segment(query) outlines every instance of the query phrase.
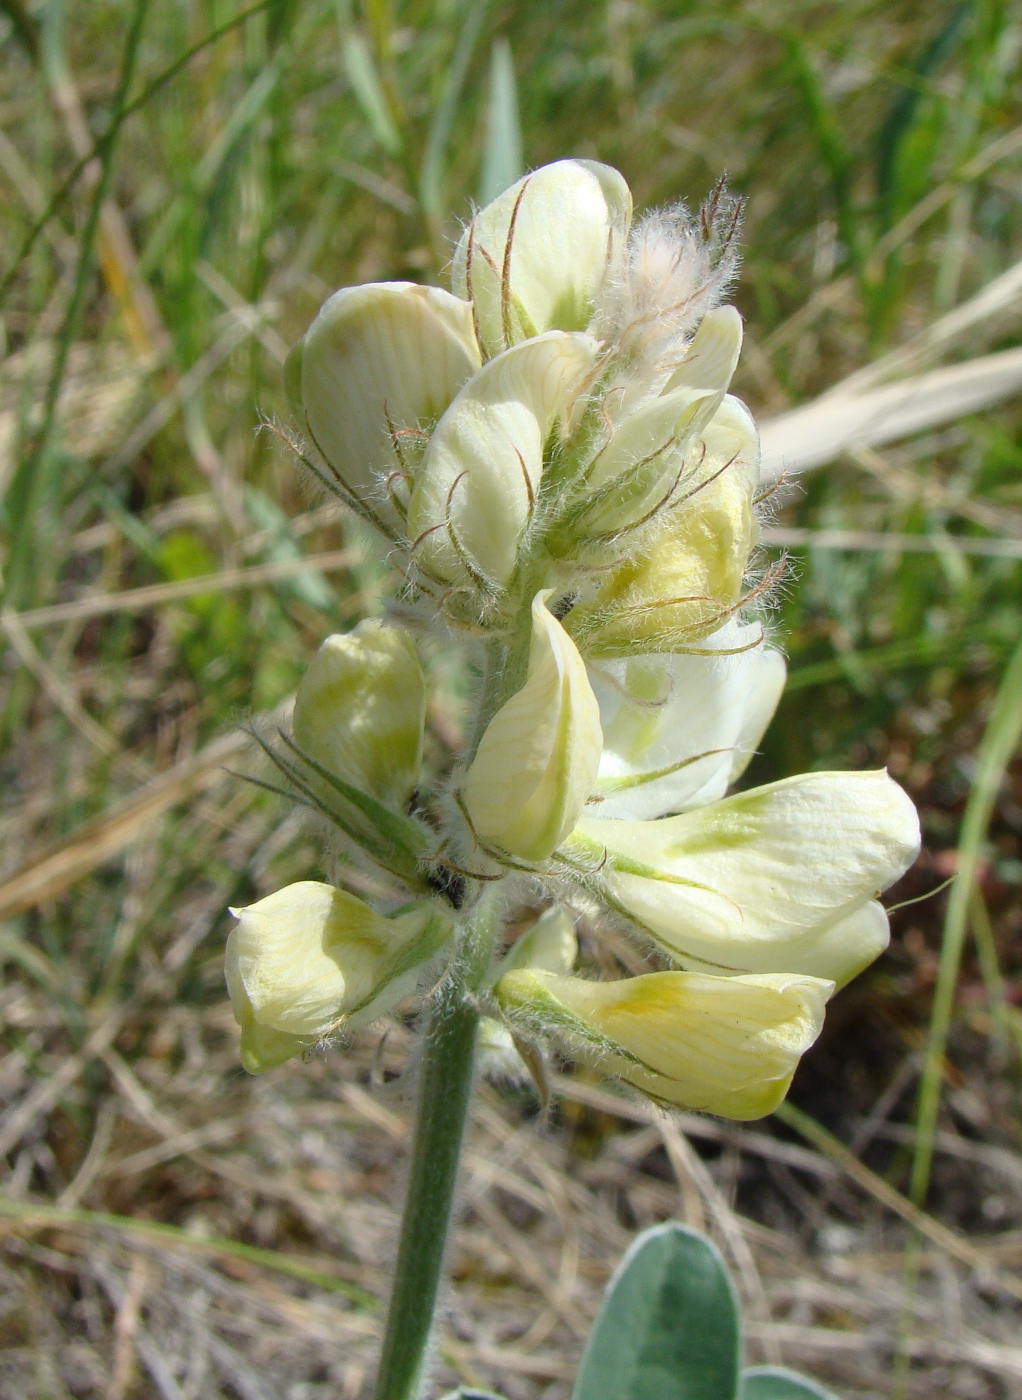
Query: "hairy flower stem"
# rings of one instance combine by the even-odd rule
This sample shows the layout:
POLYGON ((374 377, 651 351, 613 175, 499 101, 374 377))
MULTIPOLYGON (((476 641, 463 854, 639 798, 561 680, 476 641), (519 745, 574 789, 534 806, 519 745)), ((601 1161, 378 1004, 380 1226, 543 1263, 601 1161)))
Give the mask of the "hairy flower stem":
POLYGON ((377 1400, 417 1400, 421 1393, 451 1214, 464 1128, 471 1095, 479 1011, 475 995, 488 970, 503 908, 500 886, 488 886, 471 909, 462 930, 460 950, 450 974, 431 1011, 424 1048, 415 1131, 398 1255, 375 1396, 377 1400))

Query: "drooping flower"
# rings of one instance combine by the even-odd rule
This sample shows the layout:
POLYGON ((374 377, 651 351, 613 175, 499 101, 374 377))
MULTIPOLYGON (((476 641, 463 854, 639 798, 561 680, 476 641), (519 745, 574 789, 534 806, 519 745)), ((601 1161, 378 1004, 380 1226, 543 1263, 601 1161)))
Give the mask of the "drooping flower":
POLYGON ((506 1017, 523 1028, 552 1036, 573 1054, 663 1102, 737 1119, 754 1119, 771 1112, 784 1097, 799 1059, 819 1035, 827 999, 833 990, 831 981, 791 974, 721 977, 692 972, 661 972, 599 984, 543 971, 510 971, 497 983, 496 996, 506 1017))
POLYGON ((883 772, 809 773, 745 792, 677 816, 637 822, 583 818, 567 847, 599 864, 598 882, 605 899, 658 941, 681 965, 716 971, 808 974, 844 984, 877 957, 889 939, 887 915, 876 897, 904 873, 918 854, 920 840, 917 810, 902 789, 883 772))
POLYGON ((602 744, 598 707, 577 649, 546 606, 549 591, 538 592, 532 604, 532 638, 526 682, 496 713, 486 729, 463 783, 463 801, 475 835, 486 847, 496 847, 527 863, 544 861, 572 830, 594 785, 602 744))
POLYGON ((225 971, 233 1009, 241 1031, 241 1061, 250 1073, 260 1073, 301 1052, 361 1012, 372 1018, 410 989, 408 976, 446 940, 451 929, 432 909, 422 906, 388 919, 351 894, 320 882, 304 881, 286 887, 245 908, 231 911, 238 921, 228 938, 225 971))

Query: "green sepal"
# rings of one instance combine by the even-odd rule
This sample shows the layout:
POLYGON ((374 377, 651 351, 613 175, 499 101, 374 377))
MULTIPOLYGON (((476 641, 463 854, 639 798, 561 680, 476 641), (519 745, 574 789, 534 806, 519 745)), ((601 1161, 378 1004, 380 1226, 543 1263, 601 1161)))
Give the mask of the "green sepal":
MULTIPOLYGON (((453 926, 438 913, 431 913, 419 934, 409 943, 400 948, 387 968, 384 985, 388 984, 423 963, 441 948, 451 936, 453 926)), ((372 996, 348 1013, 349 1017, 371 1003, 379 993, 378 989, 372 996)))
POLYGON ((628 1250, 611 1281, 584 1352, 571 1400, 735 1400, 739 1376, 740 1323, 735 1296, 720 1254, 706 1237, 680 1224, 667 1223, 643 1232, 628 1250))
POLYGON ((522 974, 528 975, 532 970, 526 968, 513 970, 499 979, 494 988, 495 997, 508 1020, 514 1025, 536 1031, 540 1035, 560 1035, 570 1044, 583 1045, 601 1059, 622 1061, 633 1064, 638 1068, 655 1073, 652 1067, 617 1042, 601 1034, 596 1028, 577 1016, 541 984, 533 986, 530 1003, 511 1000, 507 994, 507 983, 515 984, 522 974))
MULTIPOLYGON (((301 795, 299 799, 332 822, 373 860, 412 889, 425 893, 429 892, 429 885, 418 862, 426 857, 427 830, 412 819, 391 811, 357 789, 341 784, 360 798, 360 802, 348 800, 355 813, 343 810, 341 804, 333 804, 325 800, 322 791, 315 790, 310 781, 310 773, 301 771, 297 762, 286 759, 253 728, 249 732, 266 755, 301 795), (363 804, 378 808, 385 816, 383 831, 369 816, 363 804), (406 844, 410 831, 414 831, 414 843, 421 851, 421 856, 406 844), (385 818, 395 819, 393 824, 385 818)), ((305 756, 284 733, 279 734, 304 767, 336 789, 341 782, 305 756)), ((259 786, 275 792, 281 791, 270 784, 251 779, 259 786)), ((283 796, 294 796, 282 791, 283 796)))
POLYGON ((384 839, 416 860, 424 858, 431 843, 429 830, 411 817, 396 811, 332 773, 306 754, 291 738, 281 731, 280 737, 290 750, 310 769, 364 816, 375 828, 384 839))
POLYGON ((808 1378, 782 1367, 768 1367, 748 1368, 742 1373, 739 1390, 739 1400, 838 1400, 833 1394, 808 1378))

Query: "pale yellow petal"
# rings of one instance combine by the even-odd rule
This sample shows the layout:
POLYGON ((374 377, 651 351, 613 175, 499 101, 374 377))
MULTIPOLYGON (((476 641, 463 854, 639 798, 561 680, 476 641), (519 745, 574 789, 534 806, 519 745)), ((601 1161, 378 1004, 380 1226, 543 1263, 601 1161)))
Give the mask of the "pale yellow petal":
POLYGON ((488 725, 463 785, 464 802, 479 841, 533 863, 547 858, 574 826, 593 787, 602 745, 598 706, 576 648, 546 606, 547 592, 537 594, 532 607, 533 630, 528 673, 525 685, 504 704, 488 725))
POLYGON ((608 897, 686 965, 759 972, 795 971, 825 976, 842 984, 883 948, 876 913, 863 908, 904 873, 919 852, 918 814, 904 791, 882 772, 805 773, 680 815, 647 822, 583 819, 578 828, 594 858, 607 852, 601 873, 608 897))
POLYGON ((509 580, 515 565, 520 538, 528 522, 542 480, 544 448, 557 418, 567 411, 596 358, 599 346, 590 336, 553 331, 517 346, 491 360, 467 383, 441 419, 429 443, 411 501, 408 523, 416 560, 431 577, 466 582, 482 577, 498 588, 509 580))
POLYGON ((782 656, 764 644, 761 626, 732 621, 700 643, 707 655, 646 654, 591 665, 590 675, 600 706, 604 739, 594 816, 631 820, 648 820, 719 800, 750 759, 779 700, 786 672, 782 656))
POLYGON ((723 306, 708 312, 701 322, 681 364, 668 382, 665 393, 684 386, 711 390, 723 397, 727 390, 738 363, 743 339, 742 319, 734 306, 723 306))
POLYGON ((784 1096, 800 1057, 818 1037, 832 982, 796 975, 720 977, 684 972, 655 973, 613 982, 593 983, 543 972, 517 971, 501 979, 495 991, 505 1014, 532 1029, 544 1028, 577 1055, 662 1101, 739 1120, 759 1117, 772 1111, 784 1096))
POLYGON ((501 964, 501 975, 514 969, 527 968, 565 974, 571 971, 578 956, 578 942, 572 918, 563 907, 555 905, 546 911, 531 928, 517 938, 501 964))
POLYGON ((441 289, 394 281, 344 288, 327 301, 289 359, 286 377, 292 397, 298 398, 310 436, 344 485, 394 531, 403 533, 404 523, 391 501, 385 478, 413 471, 419 455, 414 440, 394 440, 391 432, 430 426, 443 412, 480 363, 468 304, 441 289))
POLYGON ((604 282, 615 272, 631 216, 631 198, 623 178, 612 168, 594 162, 567 160, 553 163, 525 176, 477 214, 459 241, 453 260, 452 277, 455 293, 473 302, 480 338, 491 356, 512 344, 551 329, 572 331, 587 328, 604 282))

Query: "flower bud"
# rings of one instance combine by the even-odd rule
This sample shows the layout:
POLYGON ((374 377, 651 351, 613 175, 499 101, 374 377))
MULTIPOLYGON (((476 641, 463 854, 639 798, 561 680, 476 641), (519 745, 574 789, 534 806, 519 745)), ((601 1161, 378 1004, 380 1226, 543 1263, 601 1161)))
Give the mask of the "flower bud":
POLYGON ((505 585, 514 570, 519 542, 528 522, 542 479, 545 446, 557 417, 567 413, 595 361, 599 346, 590 336, 553 331, 512 348, 487 363, 467 383, 441 419, 429 442, 411 501, 408 524, 417 562, 429 576, 450 581, 484 581, 491 589, 505 585))
POLYGON ((285 368, 285 383, 292 400, 303 414, 311 438, 345 490, 397 535, 405 534, 399 507, 403 492, 388 492, 387 480, 412 476, 419 454, 409 432, 436 420, 480 363, 469 304, 440 289, 395 281, 344 288, 328 299, 305 335, 292 350, 285 368))
POLYGON ((225 972, 235 1018, 241 1028, 241 1054, 244 1067, 252 1074, 272 1068, 333 1031, 355 1014, 377 1015, 406 991, 408 975, 440 946, 449 934, 448 926, 428 909, 418 908, 392 918, 383 917, 355 896, 320 882, 304 881, 286 887, 246 908, 231 911, 238 920, 227 941, 225 972))
POLYGON ((571 917, 563 907, 555 905, 545 911, 533 926, 517 938, 500 964, 500 976, 509 971, 525 968, 565 974, 571 971, 578 955, 578 942, 571 917))
POLYGON ((724 396, 737 367, 743 339, 742 317, 732 305, 714 308, 705 315, 688 347, 684 358, 669 380, 663 392, 669 393, 683 387, 710 390, 724 396))
POLYGON ((594 784, 602 745, 598 706, 577 650, 546 606, 549 591, 537 593, 532 605, 532 637, 527 677, 524 686, 501 707, 488 725, 463 783, 463 801, 477 839, 487 847, 496 847, 526 862, 540 862, 548 858, 574 827, 594 784))
POLYGON ((610 167, 589 161, 561 160, 525 176, 477 214, 460 239, 453 259, 452 280, 456 294, 472 301, 479 337, 487 355, 548 330, 582 330, 589 324, 605 281, 617 269, 631 216, 631 196, 621 175, 610 167))
POLYGON ((757 479, 757 434, 752 419, 740 402, 728 395, 691 449, 677 492, 660 517, 662 527, 653 544, 606 573, 593 592, 568 613, 567 629, 595 657, 626 656, 635 652, 681 650, 715 630, 741 598, 742 584, 757 531, 753 502, 757 479))
POLYGON ((421 761, 426 702, 425 681, 411 636, 403 629, 373 620, 364 620, 351 633, 328 636, 298 686, 293 717, 294 740, 302 753, 331 775, 397 809, 403 809, 417 783, 421 761))
POLYGON ((494 992, 510 1021, 557 1037, 571 1053, 630 1084, 658 1101, 743 1121, 769 1114, 784 1097, 799 1059, 819 1035, 832 982, 796 975, 722 977, 689 972, 662 972, 605 983, 593 983, 547 972, 514 971, 501 978, 494 992))
POLYGON ((569 847, 600 864, 598 879, 608 903, 634 920, 684 966, 756 972, 790 971, 826 978, 842 986, 880 954, 889 939, 887 916, 875 897, 904 873, 920 851, 919 820, 910 798, 883 771, 805 774, 723 799, 713 805, 655 821, 582 820, 569 847))
POLYGON ((691 655, 651 654, 593 664, 588 673, 600 706, 604 743, 596 789, 599 817, 643 821, 718 801, 745 768, 776 709, 784 686, 786 670, 782 654, 764 645, 761 627, 732 621, 701 643, 707 654, 691 655))
POLYGON ((605 400, 609 416, 617 418, 617 426, 588 469, 585 479, 591 501, 585 514, 585 534, 599 536, 624 531, 683 498, 704 476, 702 459, 692 464, 690 447, 719 411, 737 363, 742 340, 742 320, 732 306, 707 313, 687 351, 686 357, 658 397, 648 399, 626 412, 619 412, 618 394, 612 391, 605 400))

